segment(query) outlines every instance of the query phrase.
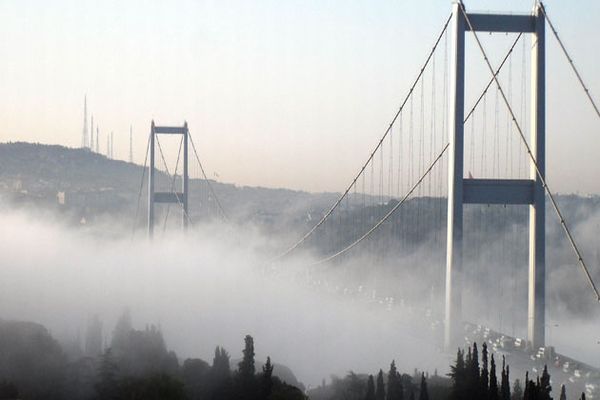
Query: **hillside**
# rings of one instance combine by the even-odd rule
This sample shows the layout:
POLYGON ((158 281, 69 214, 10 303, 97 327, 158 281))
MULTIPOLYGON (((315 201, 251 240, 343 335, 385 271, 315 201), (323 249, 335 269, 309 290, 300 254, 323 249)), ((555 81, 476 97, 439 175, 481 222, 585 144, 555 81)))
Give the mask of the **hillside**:
MULTIPOLYGON (((76 149, 55 145, 46 145, 17 142, 0 144, 0 198, 4 206, 42 209, 60 211, 74 223, 79 223, 83 220, 89 224, 99 217, 112 216, 127 220, 129 228, 133 222, 143 170, 140 165, 112 159, 85 149, 76 149)), ((299 191, 240 186, 211 181, 211 185, 231 219, 241 222, 251 221, 270 229, 279 229, 298 218, 303 219, 310 212, 320 213, 336 198, 338 194, 315 194, 299 191)), ((200 219, 209 214, 214 215, 216 207, 204 180, 192 179, 190 183, 190 214, 193 219, 200 219)), ((139 223, 143 223, 143 216, 146 212, 146 186, 144 182, 140 204, 139 223)), ((164 182, 168 180, 165 174, 159 173, 157 180, 164 182)))
MULTIPOLYGON (((0 144, 0 206, 58 212, 66 222, 75 225, 93 226, 96 221, 109 222, 115 231, 130 232, 134 222, 143 169, 140 165, 112 159, 85 149, 76 149, 55 145, 44 145, 18 142, 0 144)), ((210 180, 211 185, 231 220, 238 223, 252 223, 269 234, 285 233, 295 238, 299 232, 305 232, 331 205, 338 198, 338 193, 312 193, 283 189, 241 186, 210 180)), ((395 204, 395 199, 384 205, 368 201, 372 206, 350 199, 351 209, 339 219, 339 226, 328 234, 332 236, 354 235, 357 222, 366 224, 365 229, 381 215, 395 204)), ((487 214, 491 223, 485 226, 485 231, 502 231, 514 224, 526 225, 526 207, 516 209, 507 216, 502 206, 491 207, 483 205, 466 207, 465 222, 487 214)), ((600 196, 584 197, 573 195, 558 195, 558 200, 568 221, 574 227, 600 210, 600 196)), ((200 221, 219 215, 216 205, 205 180, 192 179, 190 183, 190 216, 193 221, 200 221)), ((423 222, 419 232, 424 241, 432 230, 441 229, 445 218, 445 202, 428 198, 410 199, 402 209, 407 214, 438 210, 439 218, 423 222)), ((147 189, 144 180, 140 198, 137 223, 141 228, 145 223, 147 189)), ((562 233, 553 227, 556 223, 552 209, 547 211, 549 241, 557 240, 562 233)), ((392 223, 401 225, 410 239, 417 242, 421 240, 412 230, 412 226, 400 223, 398 214, 393 216, 392 223)), ((168 176, 157 172, 157 182, 168 185, 168 176)), ((164 216, 167 206, 157 206, 158 221, 164 216)), ((316 245, 325 251, 329 241, 318 239, 316 245)), ((175 223, 179 224, 178 218, 169 218, 175 223)))

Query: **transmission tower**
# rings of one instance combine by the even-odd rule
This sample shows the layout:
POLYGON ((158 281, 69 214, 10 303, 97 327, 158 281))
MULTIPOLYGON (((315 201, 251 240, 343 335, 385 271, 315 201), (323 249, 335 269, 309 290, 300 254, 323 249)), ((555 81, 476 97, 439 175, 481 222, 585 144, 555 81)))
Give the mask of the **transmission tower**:
POLYGON ((88 135, 87 114, 87 95, 85 95, 84 98, 84 117, 82 135, 82 142, 81 147, 84 148, 88 147, 88 135))
POLYGON ((91 151, 94 151, 94 122, 93 113, 91 116, 90 137, 90 145, 89 147, 91 151))
POLYGON ((129 162, 132 163, 133 163, 133 154, 132 137, 132 127, 130 124, 129 146, 129 162))

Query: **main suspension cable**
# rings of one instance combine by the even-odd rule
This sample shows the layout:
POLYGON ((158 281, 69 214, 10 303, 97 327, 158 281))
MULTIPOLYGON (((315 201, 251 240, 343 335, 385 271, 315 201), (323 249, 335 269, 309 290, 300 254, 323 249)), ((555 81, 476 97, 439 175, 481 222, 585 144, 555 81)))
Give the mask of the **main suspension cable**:
MULTIPOLYGON (((159 152, 161 156, 165 169, 166 172, 169 177, 169 180, 174 179, 175 174, 171 175, 169 171, 168 167, 158 136, 156 136, 156 142, 158 146, 159 152)), ((184 215, 190 224, 192 224, 192 221, 187 212, 181 200, 175 193, 175 197, 182 210, 184 215)))
POLYGON ((228 222, 228 217, 217 196, 211 184, 209 179, 208 179, 200 159, 191 135, 189 135, 190 142, 197 161, 203 176, 208 186, 210 191, 215 199, 215 200, 224 220, 228 222))
POLYGON ((341 250, 333 254, 311 264, 311 266, 318 265, 330 261, 352 249, 368 237, 384 223, 410 196, 421 184, 444 154, 449 146, 448 142, 419 179, 410 189, 398 203, 373 226, 359 238, 341 250))
POLYGON ((323 224, 339 205, 368 166, 390 131, 392 127, 398 118, 407 102, 412 96, 414 90, 423 75, 426 68, 446 30, 452 17, 451 13, 445 23, 441 32, 438 36, 426 60, 404 99, 396 113, 392 119, 388 127, 367 160, 363 165, 359 172, 354 178, 342 194, 323 217, 304 235, 295 243, 282 253, 270 260, 273 261, 285 257, 297 248, 303 243, 323 224))
POLYGON ((508 60, 520 38, 523 36, 522 32, 520 32, 507 53, 503 59, 501 63, 497 69, 493 77, 491 78, 479 97, 465 118, 463 122, 466 123, 473 113, 483 98, 487 93, 490 87, 494 82, 494 77, 498 76, 507 60, 508 60))
MULTIPOLYGON (((171 181, 170 188, 170 192, 173 192, 175 187, 175 183, 177 175, 178 167, 181 154, 182 147, 184 138, 183 139, 183 135, 180 140, 180 141, 177 158, 175 164, 175 168, 171 181)), ((171 204, 169 202, 167 209, 164 220, 163 225, 163 233, 166 231, 167 221, 170 214, 170 206, 171 204)))
MULTIPOLYGON (((600 301, 600 294, 592 278, 579 249, 568 227, 560 209, 552 193, 549 188, 545 178, 541 172, 538 164, 524 135, 521 127, 498 79, 483 47, 466 11, 462 2, 459 2, 458 5, 470 29, 483 56, 489 70, 493 76, 500 94, 511 115, 512 119, 534 167, 535 171, 543 186, 560 221, 561 225, 580 264, 585 274, 589 284, 593 290, 599 303, 600 301)), ((543 10, 543 6, 539 7, 543 10)))
POLYGON ((600 110, 596 104, 588 88, 584 82, 580 74, 568 52, 563 42, 559 36, 557 31, 549 18, 544 5, 539 1, 539 6, 555 37, 563 53, 567 59, 570 65, 585 93, 595 111, 596 115, 600 118, 600 110))
POLYGON ((131 240, 133 240, 135 234, 138 216, 139 216, 140 201, 144 183, 146 169, 147 163, 150 144, 150 135, 148 138, 145 155, 144 162, 142 169, 142 175, 141 179, 140 188, 138 194, 136 209, 133 226, 131 236, 131 240))

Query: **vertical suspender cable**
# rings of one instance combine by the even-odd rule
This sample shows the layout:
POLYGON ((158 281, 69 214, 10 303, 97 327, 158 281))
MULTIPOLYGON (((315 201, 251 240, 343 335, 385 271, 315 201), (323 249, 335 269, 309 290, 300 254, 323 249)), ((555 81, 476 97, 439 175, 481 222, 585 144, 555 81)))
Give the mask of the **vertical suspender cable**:
MULTIPOLYGON (((597 300, 600 301, 600 294, 592 278, 577 244, 574 239, 568 227, 560 209, 552 193, 549 188, 546 180, 539 168, 537 161, 534 156, 521 128, 517 121, 516 117, 497 77, 494 77, 495 81, 501 96, 511 115, 513 121, 523 143, 526 148, 527 153, 536 172, 537 176, 540 180, 550 200, 554 210, 558 217, 564 232, 570 244, 587 279, 590 286, 594 292, 597 300)), ((460 8, 482 54, 490 72, 494 75, 494 71, 476 32, 473 28, 469 17, 464 8, 463 3, 458 3, 460 8)))
POLYGON ((142 169, 142 175, 140 185, 139 193, 138 193, 136 209, 133 227, 131 235, 131 239, 133 240, 136 228, 140 205, 141 196, 144 184, 149 150, 150 144, 150 137, 148 137, 144 161, 142 169))

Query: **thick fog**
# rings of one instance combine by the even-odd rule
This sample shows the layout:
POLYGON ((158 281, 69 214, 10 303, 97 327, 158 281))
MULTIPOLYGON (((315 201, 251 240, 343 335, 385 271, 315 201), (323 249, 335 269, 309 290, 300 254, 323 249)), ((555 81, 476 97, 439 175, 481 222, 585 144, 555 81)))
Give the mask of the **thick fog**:
MULTIPOLYGON (((208 225, 195 228, 186 237, 172 230, 151 242, 139 231, 134 241, 125 235, 114 238, 101 238, 84 230, 63 226, 57 216, 26 214, 22 212, 5 212, 0 217, 3 222, 0 229, 0 314, 3 319, 27 320, 43 323, 60 342, 84 336, 87 324, 96 315, 103 321, 105 342, 109 344, 116 319, 126 309, 130 310, 135 328, 155 323, 161 327, 168 347, 176 352, 180 361, 189 357, 199 357, 211 362, 214 346, 223 345, 235 359, 241 357, 243 335, 250 334, 255 338, 257 358, 263 361, 269 354, 275 362, 288 365, 302 382, 313 387, 332 374, 342 375, 350 370, 372 373, 395 359, 400 369, 409 372, 414 368, 445 373, 452 360, 440 350, 444 270, 443 261, 428 251, 428 244, 410 257, 374 261, 370 254, 339 264, 307 267, 313 260, 309 255, 292 258, 286 262, 267 267, 265 262, 282 243, 260 235, 251 227, 208 225)), ((558 351, 594 364, 600 355, 598 307, 566 245, 548 247, 548 340, 558 351)), ((464 292, 465 319, 477 323, 485 323, 508 334, 524 337, 526 322, 526 258, 521 272, 500 274, 501 260, 493 260, 493 251, 511 251, 506 242, 495 241, 464 266, 474 274, 468 274, 464 292)), ((596 277, 598 269, 594 240, 600 215, 576 226, 575 234, 584 239, 584 250, 595 257, 589 260, 596 277)), ((556 233, 557 226, 549 225, 549 237, 556 233)), ((521 227, 515 236, 527 238, 521 227)))
POLYGON ((289 273, 264 274, 265 255, 260 250, 267 242, 252 231, 205 225, 186 237, 172 233, 151 242, 144 238, 137 239, 99 240, 60 225, 58 221, 42 220, 21 214, 2 214, 0 288, 0 315, 5 319, 29 320, 42 323, 61 341, 85 335, 87 321, 97 314, 103 322, 107 343, 116 320, 126 307, 130 310, 137 328, 151 323, 161 325, 168 347, 177 352, 179 358, 200 357, 211 362, 215 345, 224 345, 234 358, 240 358, 244 335, 251 334, 255 339, 258 360, 270 355, 274 361, 289 366, 303 383, 315 385, 332 374, 343 375, 350 369, 361 371, 386 368, 394 357, 402 368, 434 369, 448 364, 429 337, 416 335, 407 328, 409 317, 396 310, 342 297, 311 288, 290 268, 289 273))

